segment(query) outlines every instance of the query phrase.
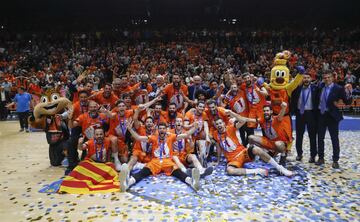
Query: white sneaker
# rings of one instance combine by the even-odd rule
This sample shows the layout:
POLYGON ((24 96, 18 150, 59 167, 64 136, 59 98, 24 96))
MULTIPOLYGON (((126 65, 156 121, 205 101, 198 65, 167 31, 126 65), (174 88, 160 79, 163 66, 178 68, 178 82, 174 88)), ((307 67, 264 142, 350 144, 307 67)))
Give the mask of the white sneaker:
POLYGON ((191 186, 194 190, 198 191, 200 188, 200 174, 199 169, 195 168, 193 168, 192 171, 192 181, 191 186))
POLYGON ((138 162, 134 165, 133 170, 140 170, 144 168, 145 164, 143 163, 138 162))
POLYGON ((121 166, 119 178, 120 184, 120 192, 127 192, 125 191, 129 188, 128 181, 129 169, 127 164, 124 164, 121 166))
POLYGON ((285 169, 281 170, 283 171, 280 171, 281 174, 288 177, 291 177, 295 175, 295 173, 289 170, 285 169))

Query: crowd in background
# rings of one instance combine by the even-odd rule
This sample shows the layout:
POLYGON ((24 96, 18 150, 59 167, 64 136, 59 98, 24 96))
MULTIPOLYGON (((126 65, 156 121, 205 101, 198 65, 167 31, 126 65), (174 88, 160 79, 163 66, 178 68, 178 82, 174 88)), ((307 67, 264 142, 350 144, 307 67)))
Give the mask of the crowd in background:
MULTIPOLYGON (((189 86, 194 83, 193 76, 200 76, 203 84, 215 90, 220 84, 224 84, 225 92, 230 88, 232 82, 245 71, 258 76, 262 76, 267 82, 275 54, 283 50, 288 50, 292 52, 288 65, 291 71, 297 65, 303 65, 314 81, 318 81, 324 72, 332 72, 336 82, 342 85, 351 82, 353 89, 353 95, 360 94, 360 30, 343 30, 339 29, 323 31, 315 29, 308 31, 291 30, 275 31, 247 30, 213 30, 203 29, 193 30, 177 29, 155 30, 144 30, 116 29, 106 32, 78 33, 13 33, 2 31, 0 38, 0 88, 1 112, 6 112, 5 105, 11 102, 19 87, 24 87, 30 94, 35 95, 35 101, 47 88, 56 88, 62 95, 72 99, 74 82, 80 86, 92 81, 94 92, 104 87, 105 83, 112 83, 117 77, 121 80, 118 86, 114 86, 114 91, 118 87, 128 84, 132 86, 141 81, 143 74, 147 75, 149 83, 153 85, 153 98, 158 94, 156 85, 160 75, 164 78, 164 83, 170 82, 173 74, 180 74, 184 83, 189 86)), ((211 92, 206 93, 210 98, 211 92)), ((2 119, 7 118, 2 115, 2 119)))

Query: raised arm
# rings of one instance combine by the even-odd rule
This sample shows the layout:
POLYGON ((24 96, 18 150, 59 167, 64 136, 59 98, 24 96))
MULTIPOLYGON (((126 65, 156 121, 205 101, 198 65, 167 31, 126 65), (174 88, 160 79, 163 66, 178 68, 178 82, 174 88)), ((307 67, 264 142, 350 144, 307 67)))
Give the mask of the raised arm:
POLYGON ((247 122, 257 123, 258 122, 257 119, 250 118, 244 117, 230 110, 226 110, 225 113, 231 117, 235 118, 238 122, 236 125, 236 128, 239 128, 247 122))
POLYGON ((197 121, 192 125, 194 125, 191 129, 186 132, 182 134, 177 135, 177 136, 176 140, 180 140, 188 138, 199 128, 199 125, 197 121))
POLYGON ((278 116, 278 120, 281 121, 282 121, 283 118, 285 114, 287 106, 287 103, 286 102, 282 102, 281 104, 281 108, 280 112, 278 116))
POLYGON ((141 136, 136 132, 133 130, 133 122, 132 120, 128 122, 127 125, 127 129, 133 137, 135 140, 140 141, 146 142, 148 141, 148 137, 146 136, 141 136))

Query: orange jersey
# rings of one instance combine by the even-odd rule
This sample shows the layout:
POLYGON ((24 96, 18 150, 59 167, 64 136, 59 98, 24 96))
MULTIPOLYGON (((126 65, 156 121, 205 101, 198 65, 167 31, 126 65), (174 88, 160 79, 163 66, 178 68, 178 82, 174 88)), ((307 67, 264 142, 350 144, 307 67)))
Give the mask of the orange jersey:
POLYGON ((186 85, 181 84, 179 89, 176 89, 173 84, 170 84, 166 85, 163 91, 164 95, 166 95, 167 99, 168 105, 171 103, 175 103, 178 111, 181 111, 184 107, 184 100, 183 96, 178 92, 180 91, 186 96, 188 96, 188 89, 186 85))
POLYGON ((118 98, 117 96, 112 93, 111 93, 110 97, 106 98, 103 96, 103 92, 99 93, 94 97, 94 99, 98 104, 102 105, 109 110, 110 110, 115 107, 115 103, 117 102, 118 98))
POLYGON ((281 108, 281 104, 282 102, 286 102, 288 105, 285 112, 286 114, 289 113, 289 99, 290 99, 286 89, 276 90, 269 88, 268 91, 270 95, 272 108, 274 113, 276 115, 280 113, 281 108))
POLYGON ((151 153, 154 158, 162 159, 171 158, 172 158, 173 154, 172 146, 174 142, 176 142, 177 135, 175 134, 167 134, 164 139, 160 139, 159 135, 152 135, 148 137, 148 143, 151 144, 151 153))
POLYGON ((205 112, 204 112, 200 115, 195 114, 196 112, 196 110, 189 110, 185 115, 184 121, 189 121, 189 124, 191 124, 195 122, 196 121, 198 121, 199 125, 199 129, 193 134, 195 140, 198 139, 203 139, 205 138, 204 123, 206 120, 208 123, 208 118, 205 112))
POLYGON ((108 123, 108 119, 105 114, 101 113, 95 118, 91 118, 88 112, 83 114, 82 114, 74 121, 77 121, 81 127, 82 129, 82 134, 87 137, 86 138, 90 139, 93 138, 94 134, 94 127, 100 127, 104 125, 104 123, 108 123))
POLYGON ((226 108, 218 107, 217 108, 217 114, 215 115, 212 114, 210 110, 211 109, 206 108, 205 111, 206 114, 208 119, 209 127, 210 128, 214 130, 216 130, 215 120, 219 118, 223 120, 226 123, 224 124, 228 124, 229 120, 229 118, 227 114, 226 116, 225 109, 226 108))
POLYGON ((242 90, 244 90, 248 104, 250 109, 255 108, 262 108, 266 101, 264 96, 258 91, 260 91, 259 87, 253 84, 251 87, 247 87, 244 83, 241 87, 242 90))
POLYGON ((278 116, 273 116, 271 120, 267 121, 263 118, 259 118, 259 123, 261 127, 264 131, 265 132, 265 136, 272 141, 282 141, 287 143, 292 141, 292 137, 290 121, 287 120, 291 118, 286 118, 287 116, 284 117, 282 121, 278 121, 278 116))
MULTIPOLYGON (((172 147, 173 155, 180 156, 178 157, 185 156, 188 154, 193 152, 194 151, 192 147, 190 145, 190 139, 183 139, 181 140, 175 141, 172 145, 172 147)), ((175 129, 172 129, 168 131, 169 133, 179 135, 177 134, 176 134, 175 129)), ((182 133, 184 133, 187 131, 182 130, 181 134, 182 133)))
POLYGON ((78 101, 74 103, 73 106, 73 120, 78 118, 81 114, 86 113, 88 111, 88 107, 87 105, 85 106, 81 106, 80 101, 78 101))
POLYGON ((134 111, 132 110, 125 110, 124 116, 120 116, 117 112, 116 115, 113 119, 110 119, 110 121, 109 134, 112 135, 116 136, 120 139, 124 141, 125 141, 125 137, 127 130, 126 125, 130 118, 134 115, 134 111))
POLYGON ((239 141, 237 136, 236 133, 238 130, 233 124, 228 124, 224 133, 218 133, 220 132, 215 133, 214 138, 215 141, 219 144, 221 148, 224 152, 224 155, 228 162, 230 162, 235 159, 236 159, 238 155, 240 155, 241 152, 246 149, 239 141))
POLYGON ((166 113, 167 115, 166 111, 160 111, 160 114, 155 114, 155 112, 153 111, 149 113, 151 115, 146 115, 146 117, 144 119, 148 117, 149 116, 151 116, 152 117, 154 121, 154 125, 157 127, 159 123, 167 123, 166 120, 166 113))
POLYGON ((109 138, 105 137, 103 143, 101 144, 97 144, 94 139, 91 139, 85 143, 88 152, 86 158, 92 159, 96 161, 97 162, 105 162, 109 160, 110 154, 109 150, 110 148, 111 142, 109 138))
POLYGON ((165 116, 165 121, 168 125, 169 130, 170 129, 174 129, 175 128, 175 124, 176 118, 182 118, 182 119, 184 118, 182 114, 178 112, 177 112, 175 117, 174 118, 170 118, 169 113, 167 110, 165 116))
POLYGON ((247 117, 248 115, 249 109, 248 111, 248 106, 245 92, 243 90, 239 90, 237 94, 234 96, 230 96, 230 97, 225 99, 231 110, 238 114, 239 114, 242 116, 247 117))

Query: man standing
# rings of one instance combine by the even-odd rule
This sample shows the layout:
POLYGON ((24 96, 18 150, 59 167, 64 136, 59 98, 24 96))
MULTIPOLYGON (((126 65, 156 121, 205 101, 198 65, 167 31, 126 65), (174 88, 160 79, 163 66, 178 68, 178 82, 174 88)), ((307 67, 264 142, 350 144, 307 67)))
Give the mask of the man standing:
POLYGON ((20 132, 24 131, 25 128, 26 132, 29 132, 28 125, 28 115, 30 110, 30 106, 32 106, 32 98, 30 94, 26 92, 25 91, 24 87, 20 87, 19 89, 18 87, 18 92, 15 96, 12 103, 8 104, 7 107, 9 107, 13 105, 14 104, 16 104, 16 111, 18 114, 18 116, 20 124, 20 132))
POLYGON ((296 160, 301 162, 303 155, 302 145, 303 143, 303 136, 306 126, 310 141, 310 156, 309 163, 314 163, 317 154, 316 139, 317 132, 316 119, 318 103, 317 96, 317 87, 311 84, 311 77, 309 73, 305 73, 303 76, 303 81, 302 85, 296 88, 293 93, 291 97, 292 98, 291 102, 292 110, 296 117, 296 147, 297 155, 296 160))
POLYGON ((6 120, 8 115, 8 111, 6 107, 6 103, 7 103, 9 99, 9 95, 7 91, 5 91, 4 87, 0 85, 0 120, 6 120))
POLYGON ((338 102, 341 100, 347 105, 352 102, 351 94, 351 90, 348 85, 344 88, 333 82, 334 80, 332 73, 327 72, 322 75, 323 83, 320 84, 318 90, 319 109, 320 111, 318 121, 318 154, 319 158, 315 165, 322 165, 325 163, 324 158, 324 139, 327 128, 330 134, 331 139, 333 148, 333 157, 332 155, 333 162, 332 167, 338 170, 339 166, 338 162, 340 153, 339 136, 338 138, 339 130, 339 123, 343 118, 342 114, 339 110, 337 106, 338 102))

